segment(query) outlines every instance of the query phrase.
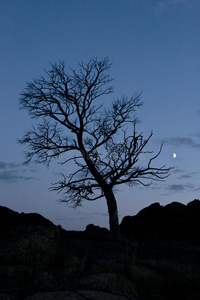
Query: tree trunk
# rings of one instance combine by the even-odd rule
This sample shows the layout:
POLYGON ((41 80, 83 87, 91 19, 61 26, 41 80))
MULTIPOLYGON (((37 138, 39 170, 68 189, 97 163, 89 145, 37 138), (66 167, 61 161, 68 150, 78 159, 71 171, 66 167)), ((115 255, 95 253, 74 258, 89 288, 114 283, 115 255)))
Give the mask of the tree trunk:
POLYGON ((103 191, 105 192, 104 193, 107 203, 109 216, 109 220, 110 230, 113 235, 119 237, 120 235, 119 223, 118 218, 118 214, 117 203, 113 192, 112 189, 107 189, 103 191))

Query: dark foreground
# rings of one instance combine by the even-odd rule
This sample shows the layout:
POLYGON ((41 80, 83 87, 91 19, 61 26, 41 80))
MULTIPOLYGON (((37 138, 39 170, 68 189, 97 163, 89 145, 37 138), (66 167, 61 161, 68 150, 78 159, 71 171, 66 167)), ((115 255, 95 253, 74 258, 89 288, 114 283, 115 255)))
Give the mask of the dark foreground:
POLYGON ((55 225, 38 214, 19 214, 0 206, 0 299, 54 300, 71 299, 121 300, 125 299, 166 300, 180 299, 185 300, 200 300, 200 203, 197 199, 186 206, 176 203, 171 204, 165 209, 156 204, 142 211, 136 216, 132 218, 126 218, 122 221, 121 228, 122 235, 120 239, 113 238, 107 230, 90 225, 84 232, 66 231, 55 225))

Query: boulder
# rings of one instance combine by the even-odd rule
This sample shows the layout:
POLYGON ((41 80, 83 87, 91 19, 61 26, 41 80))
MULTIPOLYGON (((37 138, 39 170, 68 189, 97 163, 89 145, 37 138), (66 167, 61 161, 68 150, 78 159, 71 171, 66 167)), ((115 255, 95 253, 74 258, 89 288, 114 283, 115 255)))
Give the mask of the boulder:
POLYGON ((111 235, 110 231, 106 228, 100 227, 93 224, 90 224, 86 226, 85 233, 90 236, 103 237, 110 237, 111 235))
POLYGON ((159 229, 162 222, 163 208, 159 203, 155 203, 150 205, 150 206, 143 209, 135 216, 128 216, 124 217, 120 225, 120 230, 123 235, 130 235, 134 234, 139 235, 143 233, 148 232, 155 231, 159 229))
POLYGON ((79 285, 81 289, 88 289, 100 291, 109 292, 113 291, 120 294, 130 296, 138 296, 135 290, 134 284, 129 280, 123 276, 119 274, 109 273, 100 273, 98 274, 94 274, 86 276, 79 280, 79 285))

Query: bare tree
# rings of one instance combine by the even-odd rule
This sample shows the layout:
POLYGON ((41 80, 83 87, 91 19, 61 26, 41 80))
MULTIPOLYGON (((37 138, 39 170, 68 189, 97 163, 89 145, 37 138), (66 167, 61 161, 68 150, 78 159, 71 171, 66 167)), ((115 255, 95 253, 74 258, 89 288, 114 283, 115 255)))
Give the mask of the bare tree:
POLYGON ((26 154, 28 162, 35 156, 37 163, 50 163, 53 158, 59 157, 62 166, 73 160, 76 167, 74 172, 66 175, 62 173, 62 179, 53 185, 52 190, 64 192, 64 197, 60 202, 72 202, 78 207, 84 199, 92 201, 102 197, 106 198, 108 208, 110 229, 113 234, 119 235, 119 227, 117 205, 114 193, 117 187, 125 183, 131 186, 138 183, 147 186, 154 180, 164 180, 169 174, 170 168, 152 166, 153 162, 161 152, 162 144, 157 154, 143 161, 144 166, 139 166, 138 162, 141 156, 153 153, 144 149, 151 137, 152 132, 145 140, 142 133, 137 134, 135 112, 142 104, 140 100, 140 94, 135 94, 130 98, 123 96, 113 101, 109 108, 99 102, 98 98, 112 93, 111 79, 109 73, 111 65, 107 57, 100 62, 95 58, 90 60, 87 64, 81 63, 78 70, 70 69, 70 75, 65 72, 65 65, 63 61, 58 64, 51 64, 51 69, 46 71, 46 76, 29 82, 21 94, 20 101, 21 108, 27 109, 31 117, 42 119, 40 123, 25 134, 19 143, 27 143, 30 150, 26 154), (73 151, 73 156, 67 156, 68 151, 73 151))

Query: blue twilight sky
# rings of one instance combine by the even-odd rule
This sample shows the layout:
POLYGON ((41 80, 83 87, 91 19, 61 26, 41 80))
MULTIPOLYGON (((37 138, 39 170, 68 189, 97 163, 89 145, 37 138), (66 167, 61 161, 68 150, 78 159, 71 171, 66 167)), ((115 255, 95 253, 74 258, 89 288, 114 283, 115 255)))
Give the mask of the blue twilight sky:
POLYGON ((28 116, 27 112, 19 109, 18 99, 20 91, 25 88, 26 82, 44 74, 44 68, 49 68, 49 63, 64 59, 67 66, 76 67, 78 62, 82 61, 86 62, 92 57, 96 56, 100 59, 108 56, 113 63, 111 73, 115 93, 109 97, 110 102, 114 96, 125 94, 130 96, 136 91, 143 91, 142 98, 144 105, 137 114, 141 121, 139 128, 147 137, 152 129, 154 134, 147 149, 157 151, 161 142, 165 141, 164 148, 155 165, 175 166, 171 176, 164 183, 156 183, 148 188, 138 186, 131 189, 124 185, 116 195, 118 204, 120 222, 124 215, 132 215, 154 202, 165 204, 175 201, 187 203, 195 198, 200 198, 200 0, 195 0, 46 0, 0 0, 0 7, 0 123, 1 148, 0 153, 0 204, 21 212, 37 212, 68 229, 84 229, 88 223, 108 227, 108 218, 106 204, 104 198, 94 202, 84 202, 81 208, 74 209, 56 202, 60 197, 47 189, 57 180, 59 171, 67 172, 69 167, 62 168, 54 163, 49 169, 43 165, 32 164, 23 166, 25 146, 20 145, 16 142, 35 121, 28 116), (176 158, 172 157, 176 152, 176 158))

